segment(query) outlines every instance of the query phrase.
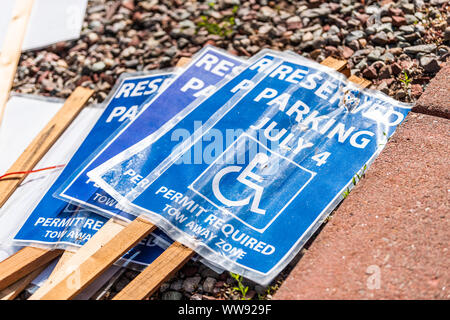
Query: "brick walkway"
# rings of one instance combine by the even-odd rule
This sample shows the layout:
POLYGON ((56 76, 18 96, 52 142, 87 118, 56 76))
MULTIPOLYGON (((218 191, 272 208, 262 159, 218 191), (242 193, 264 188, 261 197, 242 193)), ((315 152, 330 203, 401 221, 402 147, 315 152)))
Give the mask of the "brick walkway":
POLYGON ((359 183, 336 211, 306 252, 277 293, 274 299, 450 299, 450 255, 448 247, 450 240, 450 217, 449 202, 450 180, 449 156, 450 126, 450 64, 446 65, 432 81, 416 106, 368 171, 365 178, 359 183))

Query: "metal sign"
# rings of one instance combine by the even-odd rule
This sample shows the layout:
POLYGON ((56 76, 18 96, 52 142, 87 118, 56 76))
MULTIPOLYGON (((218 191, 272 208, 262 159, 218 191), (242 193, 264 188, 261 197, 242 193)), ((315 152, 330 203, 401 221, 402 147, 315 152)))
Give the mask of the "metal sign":
MULTIPOLYGON (((142 103, 150 97, 155 95, 165 82, 171 79, 172 74, 165 72, 151 74, 134 76, 124 75, 120 80, 106 106, 104 111, 91 131, 59 176, 34 209, 14 238, 14 242, 22 245, 32 243, 42 245, 72 248, 81 246, 85 243, 105 224, 108 219, 95 213, 54 197, 56 191, 85 160, 99 145, 125 122, 134 118, 139 111, 142 103)), ((145 240, 145 245, 137 246, 133 251, 139 250, 139 254, 133 255, 133 262, 150 264, 163 250, 154 246, 153 236, 145 240)), ((83 190, 97 190, 95 183, 84 181, 83 190)))

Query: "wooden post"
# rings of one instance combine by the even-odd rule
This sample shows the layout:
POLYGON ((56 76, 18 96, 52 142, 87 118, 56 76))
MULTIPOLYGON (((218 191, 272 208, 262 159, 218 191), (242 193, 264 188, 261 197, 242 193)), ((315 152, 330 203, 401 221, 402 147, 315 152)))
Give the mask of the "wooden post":
MULTIPOLYGON (((150 265, 140 274, 134 279, 120 292, 114 297, 114 300, 140 300, 146 298, 155 292, 163 282, 167 280, 187 261, 194 253, 191 249, 186 247, 179 243, 176 242, 164 252, 150 265)), ((347 68, 347 62, 329 57, 322 62, 322 64, 338 71, 342 72, 346 72, 347 68)), ((366 87, 370 85, 370 81, 353 76, 348 79, 363 87, 366 87)))
MULTIPOLYGON (((43 298, 48 292, 54 288, 58 281, 63 281, 70 273, 72 271, 83 263, 87 261, 89 257, 102 248, 103 245, 107 243, 121 231, 125 228, 123 222, 113 219, 111 219, 81 248, 71 256, 71 259, 64 259, 59 261, 54 271, 44 285, 35 292, 29 299, 32 300, 38 300, 43 298)), ((111 258, 115 261, 124 255, 128 250, 119 249, 112 252, 111 250, 111 258)), ((177 64, 177 67, 182 67, 189 63, 192 59, 181 57, 177 64)), ((139 241, 148 234, 147 230, 144 230, 139 241)), ((106 270, 106 267, 97 265, 98 270, 106 270)), ((92 274, 93 279, 97 278, 101 274, 92 274)), ((82 284, 83 288, 87 286, 86 284, 82 284)), ((152 224, 149 228, 155 228, 152 224)), ((108 265, 109 261, 103 261, 108 265)))
POLYGON ((0 300, 12 300, 16 298, 42 271, 46 268, 48 264, 40 267, 21 279, 0 292, 0 300))
MULTIPOLYGON (((63 106, 54 117, 31 143, 8 171, 9 172, 29 171, 38 163, 82 109, 87 101, 93 93, 93 91, 79 87, 74 92, 67 100, 63 106)), ((48 250, 30 247, 25 247, 4 261, 0 262, 0 290, 4 289, 20 279, 63 253, 61 250, 48 250)), ((10 179, 0 180, 0 207, 4 204, 25 178, 27 175, 12 175, 10 179)), ((15 214, 13 212, 8 214, 15 214)))
POLYGON ((31 247, 25 247, 10 257, 0 263, 0 291, 6 288, 27 275, 35 270, 48 263, 63 252, 60 250, 48 250, 31 247))
POLYGON ((117 252, 121 252, 125 253, 132 248, 147 235, 156 229, 154 225, 147 221, 138 217, 119 233, 103 246, 99 247, 88 259, 79 263, 77 254, 76 253, 68 263, 69 267, 66 273, 52 285, 50 290, 42 296, 41 300, 63 300, 72 299, 90 284, 117 260, 117 252), (71 266, 79 266, 75 269, 71 266))
POLYGON ((17 67, 20 57, 22 49, 23 41, 25 37, 29 20, 33 6, 34 0, 16 0, 11 21, 9 25, 0 55, 0 127, 1 124, 11 88, 12 88, 17 67))
POLYGON ((74 253, 71 252, 64 260, 59 261, 57 265, 47 281, 28 299, 33 300, 40 300, 47 292, 53 288, 54 284, 63 279, 82 263, 88 260, 94 253, 102 248, 106 244, 116 235, 125 228, 124 224, 111 218, 88 242, 74 253))

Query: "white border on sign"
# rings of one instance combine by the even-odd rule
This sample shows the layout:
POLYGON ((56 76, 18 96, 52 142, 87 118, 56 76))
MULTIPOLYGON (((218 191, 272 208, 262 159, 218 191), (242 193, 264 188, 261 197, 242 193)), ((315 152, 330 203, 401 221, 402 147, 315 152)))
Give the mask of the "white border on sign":
POLYGON ((216 159, 196 178, 188 188, 210 203, 218 209, 226 213, 231 215, 245 225, 250 228, 260 233, 264 233, 265 231, 277 218, 289 205, 300 193, 309 183, 314 177, 317 173, 303 167, 291 160, 271 150, 262 144, 256 139, 252 137, 246 133, 242 133, 234 142, 227 147, 223 153, 216 157, 216 159), (264 228, 259 229, 249 224, 240 218, 230 211, 216 204, 215 203, 193 187, 196 182, 202 177, 204 173, 208 171, 218 160, 223 155, 235 144, 243 137, 247 137, 254 141, 260 145, 268 151, 293 164, 302 170, 308 172, 311 176, 286 204, 269 222, 264 228))

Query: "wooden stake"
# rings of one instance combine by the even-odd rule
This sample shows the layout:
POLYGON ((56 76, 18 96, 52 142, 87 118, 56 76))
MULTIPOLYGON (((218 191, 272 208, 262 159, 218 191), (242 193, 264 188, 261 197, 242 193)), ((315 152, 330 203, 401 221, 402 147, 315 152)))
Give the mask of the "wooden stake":
MULTIPOLYGON (((31 143, 8 171, 8 172, 27 171, 31 170, 38 163, 82 109, 94 91, 78 87, 55 116, 31 143)), ((47 262, 62 254, 62 250, 48 250, 30 247, 25 247, 12 256, 0 263, 0 290, 4 289, 18 280, 40 267, 47 262)), ((25 178, 26 175, 12 176, 8 179, 0 180, 0 207, 4 204, 25 178)), ((14 215, 14 212, 9 213, 14 215)))
POLYGON ((9 25, 0 55, 0 127, 1 124, 11 88, 12 88, 17 67, 20 57, 22 49, 23 41, 25 37, 29 20, 33 6, 34 0, 16 0, 11 21, 9 25))
POLYGON ((134 279, 120 292, 112 300, 142 300, 147 298, 153 294, 160 286, 164 282, 171 278, 195 253, 192 249, 186 247, 179 242, 175 242, 166 250, 151 264, 134 279))
MULTIPOLYGON (((85 104, 94 92, 89 89, 78 87, 69 97, 63 106, 46 126, 31 143, 6 173, 29 171, 33 169, 36 165, 48 151, 83 108, 85 104)), ((12 175, 7 178, 0 180, 0 207, 2 207, 7 200, 22 182, 27 175, 21 174, 19 175, 12 175)))
POLYGON ((34 271, 13 284, 7 288, 0 292, 0 300, 12 300, 16 298, 41 272, 48 266, 48 264, 42 266, 34 271))
POLYGON ((71 252, 67 254, 67 257, 63 260, 58 262, 57 269, 53 271, 49 278, 28 300, 39 300, 52 289, 57 282, 61 281, 75 269, 90 258, 93 254, 99 250, 121 231, 125 228, 124 223, 110 219, 90 240, 75 253, 71 252))
POLYGON ((117 260, 117 252, 125 253, 132 248, 147 235, 157 228, 148 221, 138 217, 119 233, 103 246, 99 247, 88 259, 80 263, 78 254, 75 254, 68 263, 69 267, 67 272, 62 279, 54 283, 49 291, 42 296, 42 300, 65 300, 73 298, 90 284, 117 260))
POLYGON ((330 56, 323 60, 321 64, 328 67, 333 69, 344 74, 346 74, 348 69, 347 66, 347 61, 343 60, 339 60, 330 56))
MULTIPOLYGON (((112 240, 108 242, 80 265, 78 269, 66 275, 56 283, 52 287, 42 298, 45 299, 71 299, 104 271, 108 267, 117 260, 138 242, 151 232, 156 226, 146 221, 144 217, 138 217, 135 221, 118 233, 112 240), (136 220, 144 221, 148 224, 138 228, 130 225, 135 224, 136 220), (120 246, 113 245, 113 242, 120 244, 120 246), (74 278, 77 282, 74 286, 74 278)), ((173 275, 194 253, 192 249, 188 248, 177 242, 176 242, 168 249, 148 267, 125 288, 123 293, 119 293, 114 299, 144 299, 153 293, 159 286, 163 282, 173 275)), ((322 64, 326 65, 331 68, 342 71, 346 70, 346 63, 333 58, 326 58, 322 64)), ((95 241, 93 237, 86 245, 92 246, 95 241)), ((77 252, 69 263, 76 262, 77 252)), ((353 78, 360 83, 367 84, 358 78, 353 78)), ((107 239, 106 232, 103 240, 107 239)))
POLYGON ((67 251, 64 251, 48 278, 46 282, 50 281, 61 271, 63 266, 73 257, 74 253, 74 252, 66 250, 67 251))
MULTIPOLYGON (((167 280, 177 271, 193 256, 194 252, 192 249, 188 248, 177 242, 176 242, 164 252, 150 265, 140 274, 134 279, 120 292, 114 297, 114 300, 140 300, 148 298, 151 295, 158 289, 161 284, 167 280)), ((347 65, 346 61, 339 60, 329 57, 322 62, 322 64, 341 72, 345 72, 347 69, 347 65)), ((370 81, 353 76, 348 79, 364 87, 370 86, 370 81)))

